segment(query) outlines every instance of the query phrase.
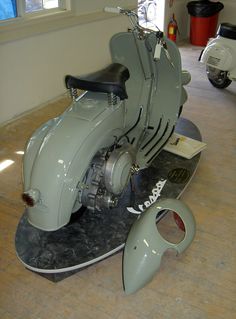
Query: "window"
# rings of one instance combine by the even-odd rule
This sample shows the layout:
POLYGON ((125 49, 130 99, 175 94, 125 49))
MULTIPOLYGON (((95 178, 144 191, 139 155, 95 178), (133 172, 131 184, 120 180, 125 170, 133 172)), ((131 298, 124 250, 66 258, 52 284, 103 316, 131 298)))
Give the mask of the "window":
POLYGON ((17 15, 16 5, 16 1, 8 0, 0 0, 0 20, 4 20, 12 18, 15 18, 17 15))
POLYGON ((59 1, 57 0, 25 0, 25 11, 26 13, 30 13, 45 10, 50 9, 59 8, 59 1))
POLYGON ((0 20, 6 20, 15 18, 28 16, 34 14, 45 15, 43 14, 53 12, 65 10, 68 1, 66 0, 0 0, 0 20))

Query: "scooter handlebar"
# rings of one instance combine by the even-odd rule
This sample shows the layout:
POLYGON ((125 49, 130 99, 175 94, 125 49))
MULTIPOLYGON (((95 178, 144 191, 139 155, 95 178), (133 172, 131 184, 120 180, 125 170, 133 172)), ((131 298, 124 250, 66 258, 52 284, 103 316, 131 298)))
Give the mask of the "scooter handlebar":
POLYGON ((104 11, 109 13, 120 14, 121 12, 121 8, 117 7, 106 7, 105 6, 104 11))

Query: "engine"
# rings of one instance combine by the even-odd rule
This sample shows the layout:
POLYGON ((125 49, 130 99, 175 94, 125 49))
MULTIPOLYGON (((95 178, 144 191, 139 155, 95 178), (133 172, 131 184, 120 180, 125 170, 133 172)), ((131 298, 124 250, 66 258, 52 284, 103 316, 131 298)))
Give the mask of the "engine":
POLYGON ((112 149, 104 149, 98 152, 94 157, 86 174, 81 193, 80 198, 81 203, 89 209, 95 211, 104 208, 113 208, 117 206, 119 197, 127 185, 131 176, 132 169, 134 165, 134 150, 130 144, 126 144, 119 147, 119 146, 112 149))

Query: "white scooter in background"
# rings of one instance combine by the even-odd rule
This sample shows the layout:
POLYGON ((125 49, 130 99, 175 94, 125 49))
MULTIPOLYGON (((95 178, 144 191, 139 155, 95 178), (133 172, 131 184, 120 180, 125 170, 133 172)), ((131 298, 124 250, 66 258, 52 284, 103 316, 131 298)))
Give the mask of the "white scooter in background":
POLYGON ((202 63, 206 64, 206 70, 208 78, 212 85, 217 88, 223 89, 229 86, 232 81, 236 81, 236 26, 229 23, 222 23, 219 27, 216 38, 210 39, 205 48, 202 52, 199 59, 202 63))

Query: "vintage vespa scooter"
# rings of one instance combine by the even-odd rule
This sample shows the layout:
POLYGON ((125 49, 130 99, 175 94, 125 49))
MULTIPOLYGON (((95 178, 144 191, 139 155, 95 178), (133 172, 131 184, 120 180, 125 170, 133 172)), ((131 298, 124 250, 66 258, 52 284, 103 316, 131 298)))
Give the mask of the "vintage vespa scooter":
POLYGON ((114 35, 110 43, 111 54, 113 63, 102 70, 82 77, 66 76, 66 87, 70 90, 73 100, 72 105, 59 117, 51 120, 38 129, 30 139, 27 145, 24 157, 24 192, 22 197, 28 208, 28 220, 34 226, 47 231, 55 231, 69 222, 72 213, 76 211, 83 205, 92 210, 100 210, 104 207, 109 208, 116 206, 118 198, 126 186, 133 172, 149 166, 159 153, 173 132, 175 125, 187 96, 183 86, 190 81, 189 73, 181 70, 181 56, 175 44, 164 37, 162 31, 155 32, 142 28, 138 23, 136 14, 132 11, 120 9, 110 9, 110 11, 127 15, 130 19, 134 27, 131 32, 125 32, 114 35), (84 94, 77 96, 77 89, 86 90, 84 94))
MULTIPOLYGON (((112 63, 102 70, 86 76, 66 76, 65 81, 73 100, 72 105, 60 116, 47 122, 35 132, 27 143, 23 163, 24 191, 22 197, 28 207, 19 224, 16 236, 16 245, 17 255, 26 267, 34 271, 47 274, 61 273, 80 269, 109 256, 123 248, 131 225, 138 218, 127 207, 129 201, 122 206, 116 207, 126 191, 132 175, 142 178, 138 174, 149 168, 173 133, 187 95, 183 86, 190 81, 189 72, 181 70, 181 59, 179 51, 175 44, 164 36, 162 32, 145 29, 139 25, 136 13, 120 8, 106 8, 107 12, 123 14, 129 18, 133 26, 131 31, 118 33, 111 38, 110 45, 112 63), (86 211, 79 220, 81 224, 71 224, 72 216, 85 207, 86 211), (81 95, 77 95, 77 89, 86 91, 81 95)), ((133 252, 133 242, 140 241, 137 236, 149 234, 149 227, 140 228, 141 218, 134 228, 125 253, 124 285, 128 294, 140 288, 153 276, 154 272, 159 266, 161 256, 166 249, 172 248, 179 252, 187 248, 193 238, 195 231, 195 222, 190 210, 182 203, 176 199, 155 203, 161 188, 166 182, 162 178, 156 185, 150 198, 149 208, 145 212, 144 225, 151 217, 151 223, 155 222, 156 216, 160 210, 179 210, 184 222, 186 233, 183 242, 174 246, 159 236, 156 244, 160 246, 159 258, 142 263, 143 268, 136 262, 139 271, 134 270, 133 260, 143 259, 142 253, 146 254, 147 245, 133 252), (137 275, 130 278, 130 271, 137 275), (134 256, 130 257, 129 246, 134 256), (138 282, 137 277, 143 279, 138 282)), ((192 173, 179 172, 181 179, 187 181, 194 171, 198 158, 192 167, 192 173)), ((147 185, 140 183, 146 192, 151 187, 149 181, 147 185)), ((171 161, 166 158, 160 162, 165 166, 171 161)), ((178 192, 173 196, 178 197, 182 188, 178 187, 178 192)), ((173 173, 174 184, 177 176, 173 173)))
POLYGON ((202 63, 206 64, 206 70, 208 78, 210 82, 214 87, 218 88, 223 89, 229 86, 232 81, 236 81, 236 26, 229 23, 222 23, 219 27, 216 38, 210 39, 206 47, 201 54, 200 59, 202 63))

